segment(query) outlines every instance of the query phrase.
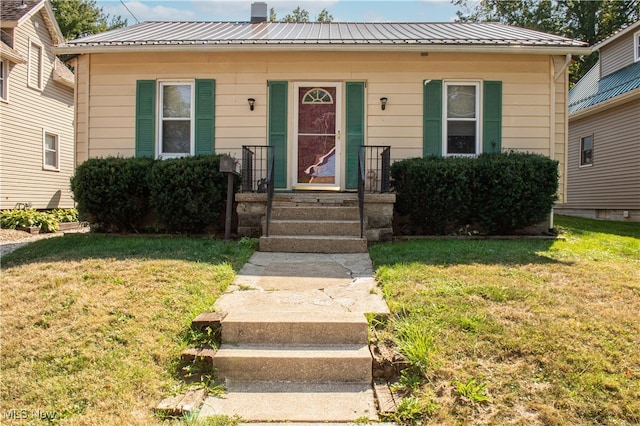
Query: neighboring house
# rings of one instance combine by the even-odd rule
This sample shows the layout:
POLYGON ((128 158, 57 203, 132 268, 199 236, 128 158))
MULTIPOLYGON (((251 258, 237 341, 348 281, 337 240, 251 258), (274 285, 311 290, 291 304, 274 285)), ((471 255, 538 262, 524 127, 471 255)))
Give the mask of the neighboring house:
MULTIPOLYGON (((354 190, 357 182, 357 154, 359 145, 389 145, 392 160, 431 155, 466 155, 514 150, 540 153, 559 161, 563 171, 566 154, 567 69, 572 55, 591 52, 584 43, 562 37, 495 23, 286 23, 266 22, 266 5, 254 4, 252 22, 148 22, 67 42, 55 52, 77 55, 76 159, 79 164, 89 158, 105 156, 147 156, 163 158, 212 152, 231 153, 239 158, 242 145, 271 145, 276 151, 275 187, 288 190, 354 190)), ((560 183, 560 198, 564 197, 564 175, 560 183)))
POLYGON ((569 92, 569 142, 567 170, 568 183, 566 202, 558 207, 556 211, 566 214, 595 218, 635 221, 640 221, 640 20, 593 47, 600 55, 599 61, 569 92))
POLYGON ((52 46, 63 43, 64 39, 48 2, 44 0, 1 0, 0 24, 1 30, 0 57, 0 208, 5 209, 28 205, 40 209, 73 207, 69 181, 75 166, 74 141, 74 75, 57 57, 52 51, 52 46))

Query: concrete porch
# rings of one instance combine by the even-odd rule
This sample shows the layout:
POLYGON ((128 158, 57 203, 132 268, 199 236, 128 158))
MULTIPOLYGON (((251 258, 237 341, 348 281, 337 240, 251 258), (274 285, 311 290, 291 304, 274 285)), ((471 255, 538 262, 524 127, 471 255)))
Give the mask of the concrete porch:
POLYGON ((236 193, 239 237, 260 237, 260 251, 321 253, 348 252, 366 252, 368 242, 373 242, 389 240, 393 234, 392 226, 394 205, 396 196, 391 193, 377 194, 365 194, 364 203, 364 232, 361 239, 360 224, 357 193, 313 192, 293 192, 289 193, 276 193, 274 196, 268 235, 266 235, 267 193, 236 193))

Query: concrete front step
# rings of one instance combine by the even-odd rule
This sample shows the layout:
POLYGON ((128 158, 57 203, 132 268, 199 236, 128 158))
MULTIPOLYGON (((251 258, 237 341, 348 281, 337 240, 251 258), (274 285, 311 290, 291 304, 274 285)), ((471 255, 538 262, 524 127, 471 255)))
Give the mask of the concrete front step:
POLYGON ((358 199, 358 194, 355 192, 317 192, 312 192, 275 193, 273 201, 274 205, 286 204, 309 205, 313 204, 334 205, 357 205, 358 199))
POLYGON ((242 344, 235 346, 223 344, 213 359, 214 365, 217 369, 218 379, 227 383, 250 381, 322 382, 341 382, 370 384, 372 380, 372 358, 367 345, 254 345, 242 344))
POLYGON ((281 205, 272 207, 271 220, 282 220, 286 219, 303 220, 359 220, 359 210, 357 206, 340 206, 326 205, 302 206, 281 205))
POLYGON ((371 384, 335 383, 290 383, 268 382, 247 382, 230 385, 227 392, 219 397, 207 397, 198 416, 202 418, 216 415, 239 416, 246 422, 267 422, 271 424, 275 422, 290 423, 296 422, 321 423, 350 422, 361 421, 366 418, 374 422, 378 420, 371 384))
POLYGON ((295 236, 360 236, 360 224, 359 220, 305 220, 280 219, 270 221, 269 233, 273 236, 282 236, 284 235, 295 236))
POLYGON ((298 312, 271 312, 267 314, 263 312, 231 312, 222 323, 222 342, 234 344, 244 343, 251 344, 268 344, 272 343, 287 344, 357 344, 366 345, 368 341, 368 322, 363 314, 350 312, 336 313, 309 312, 303 315, 298 312))
POLYGON ((367 253, 367 238, 340 236, 297 236, 283 235, 275 236, 273 235, 268 237, 262 236, 260 239, 259 250, 265 252, 311 253, 367 253))

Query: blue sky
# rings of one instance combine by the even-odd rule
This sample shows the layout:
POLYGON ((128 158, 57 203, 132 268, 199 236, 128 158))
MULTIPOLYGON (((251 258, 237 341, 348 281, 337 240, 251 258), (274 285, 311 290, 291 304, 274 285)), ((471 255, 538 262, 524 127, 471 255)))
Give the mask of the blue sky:
MULTIPOLYGON (((327 1, 302 0, 294 1, 274 1, 262 0, 267 2, 268 8, 274 7, 278 18, 284 17, 299 5, 310 12, 310 16, 313 20, 324 7, 334 16, 334 21, 349 22, 447 22, 455 20, 456 7, 448 0, 398 1, 373 1, 369 0, 327 1)), ((119 15, 129 20, 129 25, 136 23, 131 13, 141 22, 146 21, 249 21, 251 0, 238 0, 224 1, 202 0, 198 1, 180 0, 169 1, 123 0, 130 12, 126 9, 120 1, 108 0, 98 0, 97 5, 110 15, 119 15)))

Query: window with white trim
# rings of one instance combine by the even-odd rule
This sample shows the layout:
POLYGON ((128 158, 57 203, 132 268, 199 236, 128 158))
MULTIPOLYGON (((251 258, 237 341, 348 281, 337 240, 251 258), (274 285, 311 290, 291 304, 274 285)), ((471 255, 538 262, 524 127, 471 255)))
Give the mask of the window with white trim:
POLYGON ((479 143, 480 123, 480 84, 476 82, 445 82, 443 106, 444 120, 443 119, 444 151, 445 155, 476 155, 480 153, 479 143))
POLYGON ((8 82, 9 64, 7 60, 0 60, 0 100, 4 101, 8 101, 8 82))
POLYGON ((179 157, 194 154, 194 84, 190 81, 159 82, 159 106, 158 153, 162 158, 179 157))
POLYGON ((43 141, 43 168, 47 170, 59 171, 59 139, 58 135, 48 132, 44 132, 43 141))
POLYGON ((591 166, 593 163, 593 144, 594 136, 590 135, 581 138, 580 143, 580 166, 591 166))
POLYGON ((35 42, 31 42, 29 49, 29 56, 28 79, 28 86, 36 89, 41 90, 42 89, 43 61, 43 47, 35 42))
POLYGON ((640 61, 640 31, 639 31, 634 34, 634 59, 636 62, 640 61))

